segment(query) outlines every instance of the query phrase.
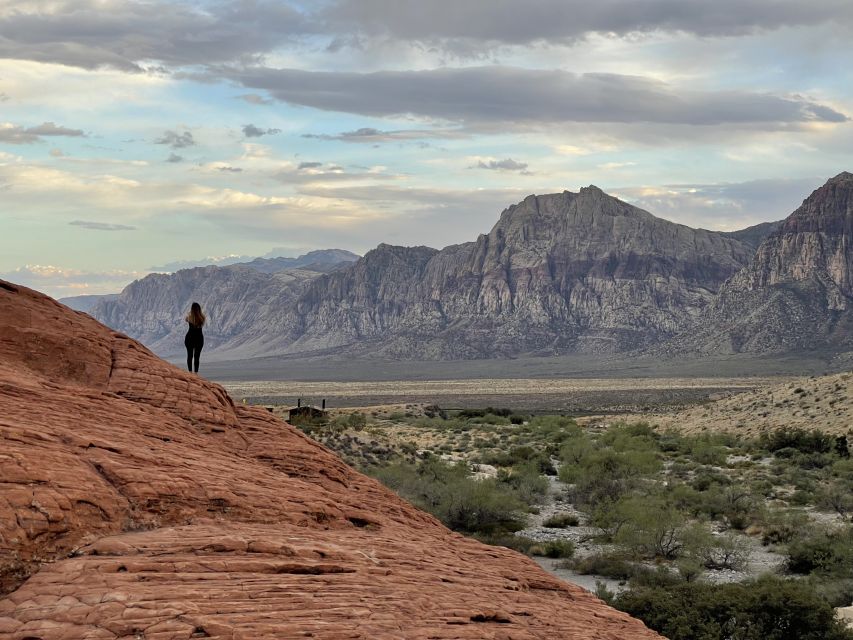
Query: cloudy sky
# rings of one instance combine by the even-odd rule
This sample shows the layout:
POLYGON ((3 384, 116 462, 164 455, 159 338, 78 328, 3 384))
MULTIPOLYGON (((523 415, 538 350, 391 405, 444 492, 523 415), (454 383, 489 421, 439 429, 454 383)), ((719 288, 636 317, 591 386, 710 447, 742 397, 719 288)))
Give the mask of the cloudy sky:
POLYGON ((260 256, 277 247, 294 255, 314 248, 340 247, 362 253, 381 242, 442 247, 488 231, 503 208, 531 193, 548 193, 593 184, 668 219, 705 228, 730 230, 784 217, 827 178, 853 167, 853 2, 842 0, 395 0, 240 1, 0 0, 0 275, 58 296, 115 291, 158 265, 235 255, 260 256))

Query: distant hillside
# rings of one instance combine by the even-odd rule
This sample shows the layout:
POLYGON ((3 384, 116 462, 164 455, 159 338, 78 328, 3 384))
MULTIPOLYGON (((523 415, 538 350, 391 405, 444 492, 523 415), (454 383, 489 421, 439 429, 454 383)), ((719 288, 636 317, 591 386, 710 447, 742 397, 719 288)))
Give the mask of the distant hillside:
POLYGON ((250 268, 266 273, 273 273, 288 269, 303 267, 308 267, 314 270, 322 271, 321 267, 330 267, 357 261, 361 257, 349 251, 338 249, 331 249, 327 250, 316 250, 295 258, 285 257, 263 258, 257 258, 251 261, 240 263, 250 268))
POLYGON ((678 413, 636 417, 664 429, 671 428, 688 433, 711 432, 734 432, 740 435, 756 436, 762 432, 784 427, 810 429, 816 428, 828 433, 845 435, 853 431, 853 373, 843 373, 837 375, 801 378, 782 384, 767 387, 735 395, 678 413))
POLYGON ((770 235, 776 231, 783 223, 783 221, 761 223, 741 230, 730 232, 723 232, 723 235, 733 238, 742 242, 755 249, 770 235))
POLYGON ((352 263, 358 256, 342 250, 320 250, 295 258, 258 259, 246 264, 229 265, 224 267, 210 266, 180 270, 173 274, 152 274, 130 284, 118 295, 100 299, 88 311, 95 317, 114 328, 134 337, 162 355, 173 356, 183 353, 183 336, 187 328, 183 319, 191 303, 198 301, 209 319, 205 329, 205 348, 209 351, 230 341, 236 344, 252 339, 252 328, 262 324, 270 309, 287 309, 311 281, 329 272, 352 263))
POLYGON ((119 294, 103 294, 101 295, 86 295, 72 296, 58 299, 58 301, 75 310, 89 313, 99 302, 113 300, 117 298, 119 294))

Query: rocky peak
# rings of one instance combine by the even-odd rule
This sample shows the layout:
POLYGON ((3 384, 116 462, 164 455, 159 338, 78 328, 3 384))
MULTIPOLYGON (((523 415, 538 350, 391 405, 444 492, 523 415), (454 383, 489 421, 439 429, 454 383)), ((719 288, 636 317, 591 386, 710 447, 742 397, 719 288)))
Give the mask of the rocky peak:
POLYGON ((809 281, 819 284, 826 292, 825 306, 830 309, 846 309, 853 294, 853 191, 853 173, 842 172, 817 189, 785 220, 777 231, 769 236, 759 247, 753 260, 728 286, 733 289, 754 290, 776 285, 809 281))
POLYGON ((722 286, 718 296, 696 324, 687 332, 660 349, 666 352, 683 352, 722 353, 741 352, 764 354, 849 350, 853 345, 853 318, 850 313, 853 303, 853 174, 844 171, 817 189, 760 244, 752 261, 722 286))

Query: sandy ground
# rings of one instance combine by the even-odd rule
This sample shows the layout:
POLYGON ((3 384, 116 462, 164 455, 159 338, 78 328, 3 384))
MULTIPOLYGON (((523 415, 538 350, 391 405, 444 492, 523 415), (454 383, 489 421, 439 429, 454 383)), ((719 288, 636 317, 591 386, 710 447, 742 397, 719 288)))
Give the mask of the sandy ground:
POLYGON ((494 406, 527 411, 544 411, 582 413, 598 412, 607 413, 647 412, 662 406, 680 408, 733 393, 737 393, 780 382, 788 378, 770 377, 717 378, 713 377, 668 377, 664 378, 549 378, 428 380, 422 381, 401 380, 390 381, 322 382, 288 381, 221 381, 232 396, 252 403, 294 405, 300 397, 304 403, 319 405, 324 398, 328 407, 361 407, 373 405, 415 403, 436 404, 446 409, 494 406))

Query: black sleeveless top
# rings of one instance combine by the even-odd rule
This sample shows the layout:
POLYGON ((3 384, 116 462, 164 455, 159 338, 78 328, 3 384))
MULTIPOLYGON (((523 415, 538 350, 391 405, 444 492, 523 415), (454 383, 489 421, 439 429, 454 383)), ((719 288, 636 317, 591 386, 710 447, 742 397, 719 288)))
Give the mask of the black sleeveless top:
POLYGON ((203 345, 204 341, 203 331, 201 326, 196 326, 188 321, 188 330, 185 339, 185 345, 194 345, 199 346, 203 345))

